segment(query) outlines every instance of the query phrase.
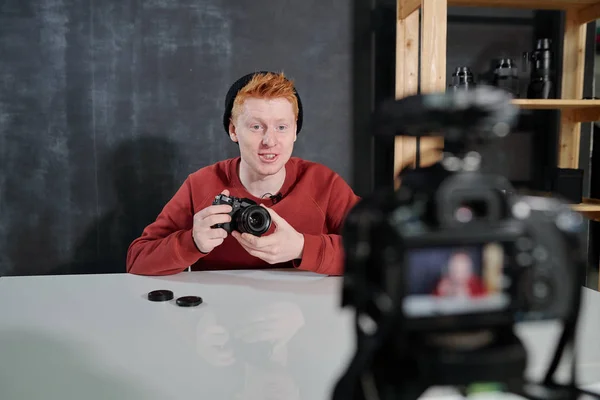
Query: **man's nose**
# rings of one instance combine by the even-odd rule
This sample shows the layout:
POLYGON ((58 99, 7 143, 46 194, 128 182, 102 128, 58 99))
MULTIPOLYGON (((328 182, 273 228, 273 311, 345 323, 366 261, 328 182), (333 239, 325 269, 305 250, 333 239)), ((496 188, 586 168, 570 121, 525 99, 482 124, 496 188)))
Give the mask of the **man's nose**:
POLYGON ((270 147, 274 146, 276 143, 276 136, 274 130, 268 127, 263 136, 263 140, 262 141, 263 145, 270 147))

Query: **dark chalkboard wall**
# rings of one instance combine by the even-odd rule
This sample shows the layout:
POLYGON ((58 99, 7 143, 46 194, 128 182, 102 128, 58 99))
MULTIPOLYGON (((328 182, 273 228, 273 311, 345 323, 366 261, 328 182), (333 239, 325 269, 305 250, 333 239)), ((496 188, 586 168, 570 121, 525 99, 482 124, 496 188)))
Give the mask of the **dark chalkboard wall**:
POLYGON ((0 275, 103 272, 123 272, 126 246, 149 224, 189 173, 218 160, 238 154, 236 145, 229 141, 221 125, 223 97, 230 84, 241 75, 257 69, 282 70, 295 80, 305 107, 305 124, 296 146, 296 155, 326 164, 349 180, 351 175, 350 65, 350 3, 345 1, 207 0, 6 0, 0 1, 0 275))

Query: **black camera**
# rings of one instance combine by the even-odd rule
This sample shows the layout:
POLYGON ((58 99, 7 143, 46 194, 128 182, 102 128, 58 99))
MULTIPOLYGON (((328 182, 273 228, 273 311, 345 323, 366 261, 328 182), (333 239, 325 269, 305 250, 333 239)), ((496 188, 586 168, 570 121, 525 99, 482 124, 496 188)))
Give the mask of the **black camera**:
POLYGON ((556 199, 505 193, 511 190, 510 184, 501 178, 473 172, 450 174, 440 166, 431 168, 431 178, 442 181, 438 189, 424 187, 428 182, 413 181, 410 176, 404 176, 398 192, 367 199, 357 206, 347 217, 343 238, 346 251, 346 276, 351 286, 345 289, 344 304, 353 304, 352 284, 361 274, 370 275, 367 269, 379 268, 380 274, 375 283, 396 307, 403 329, 419 331, 452 331, 500 326, 527 320, 548 319, 568 319, 575 313, 580 290, 583 256, 580 250, 579 235, 583 225, 583 217, 556 199))
POLYGON ((443 135, 445 140, 442 160, 432 166, 401 172, 399 189, 383 188, 362 199, 347 215, 342 232, 345 260, 342 305, 354 308, 356 314, 357 352, 350 366, 337 384, 334 399, 415 399, 430 386, 457 386, 477 382, 501 382, 513 385, 509 391, 528 396, 523 390, 527 355, 522 343, 512 331, 516 322, 555 319, 565 322, 565 341, 571 340, 578 315, 586 263, 581 236, 585 219, 559 199, 517 194, 509 181, 501 176, 485 172, 483 157, 473 149, 477 145, 491 145, 508 134, 517 121, 519 110, 510 103, 512 95, 501 89, 480 85, 472 90, 418 95, 382 102, 374 114, 373 132, 380 135, 435 136, 443 135))
POLYGON ((239 198, 218 194, 215 198, 212 204, 217 205, 226 204, 232 206, 232 211, 228 214, 232 217, 229 223, 217 224, 212 227, 225 229, 229 234, 233 231, 237 231, 241 233, 248 233, 256 236, 260 236, 267 232, 271 225, 271 217, 268 211, 249 198, 239 198))

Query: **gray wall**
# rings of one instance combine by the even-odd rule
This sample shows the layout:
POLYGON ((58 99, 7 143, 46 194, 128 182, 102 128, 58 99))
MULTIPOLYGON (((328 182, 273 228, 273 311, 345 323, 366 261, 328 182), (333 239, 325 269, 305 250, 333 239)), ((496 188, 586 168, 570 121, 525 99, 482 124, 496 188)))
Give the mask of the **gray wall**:
POLYGON ((296 155, 328 165, 347 179, 351 178, 350 83, 350 10, 347 2, 318 0, 293 2, 209 0, 107 0, 103 1, 45 0, 5 0, 0 4, 0 274, 32 274, 123 271, 126 247, 156 215, 190 172, 216 161, 237 154, 237 146, 228 140, 221 124, 223 98, 230 84, 240 76, 257 69, 282 70, 295 80, 305 106, 305 123, 298 141, 296 155))

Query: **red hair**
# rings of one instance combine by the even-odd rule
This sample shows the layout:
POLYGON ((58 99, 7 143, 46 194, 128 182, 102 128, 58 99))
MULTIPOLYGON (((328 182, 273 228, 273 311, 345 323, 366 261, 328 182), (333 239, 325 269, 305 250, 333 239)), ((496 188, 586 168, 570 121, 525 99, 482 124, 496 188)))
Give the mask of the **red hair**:
POLYGON ((298 101, 295 92, 293 81, 287 79, 283 73, 276 74, 272 73, 256 74, 238 93, 234 101, 231 114, 233 119, 237 118, 241 112, 243 104, 246 99, 251 97, 265 99, 286 98, 292 105, 294 114, 297 121, 299 110, 298 101))

